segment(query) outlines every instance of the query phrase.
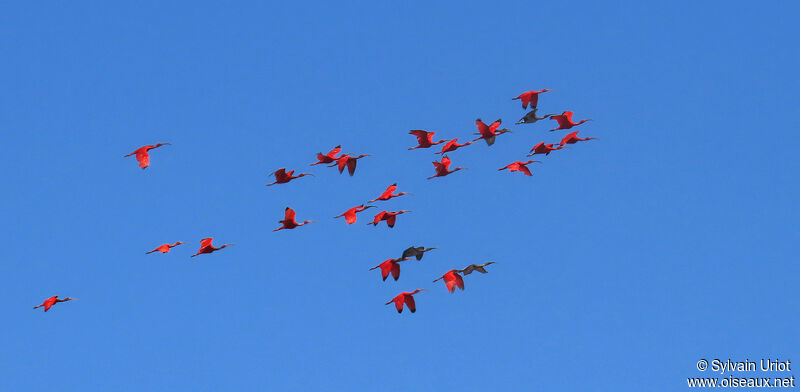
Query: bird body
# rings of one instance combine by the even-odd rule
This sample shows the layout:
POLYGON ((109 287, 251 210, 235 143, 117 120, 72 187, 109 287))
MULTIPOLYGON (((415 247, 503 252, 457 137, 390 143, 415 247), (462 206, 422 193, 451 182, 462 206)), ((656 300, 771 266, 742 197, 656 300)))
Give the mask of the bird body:
POLYGON ((443 279, 449 292, 452 293, 454 292, 456 287, 464 291, 464 282, 462 276, 458 275, 458 270, 453 269, 447 272, 441 277, 433 281, 434 282, 443 279))
POLYGON ((469 145, 473 144, 473 142, 467 142, 463 144, 458 144, 457 142, 458 138, 449 141, 443 146, 441 151, 439 152, 434 152, 437 154, 443 154, 449 152, 454 151, 459 148, 469 145))
POLYGON ((283 220, 277 221, 282 224, 282 226, 272 231, 277 231, 285 229, 293 229, 300 226, 314 222, 310 220, 307 220, 301 223, 296 222, 295 217, 296 214, 294 210, 287 206, 285 209, 285 216, 283 220))
POLYGON ((376 226, 382 221, 386 221, 387 225, 391 228, 395 225, 397 215, 399 215, 408 212, 412 212, 408 210, 403 210, 395 212, 389 212, 384 210, 374 216, 373 222, 367 223, 376 226))
POLYGON ((397 182, 387 187, 387 188, 378 198, 368 201, 371 203, 377 201, 384 201, 392 199, 390 198, 398 197, 404 195, 408 195, 411 193, 402 192, 395 194, 392 193, 397 189, 397 182))
POLYGON ((538 91, 528 91, 521 94, 517 97, 511 100, 517 100, 517 99, 521 100, 523 109, 527 109, 529 105, 535 109, 538 104, 538 95, 545 92, 552 91, 547 89, 543 89, 538 91))
POLYGON ((491 264, 494 264, 496 262, 490 261, 483 264, 472 264, 468 266, 463 269, 457 271, 464 275, 468 275, 472 273, 473 271, 477 271, 484 274, 488 273, 484 267, 485 267, 491 264))
POLYGON ((411 246, 403 251, 402 258, 407 258, 414 257, 418 260, 422 259, 425 252, 432 250, 437 249, 432 247, 430 248, 426 248, 421 246, 417 247, 411 246))
POLYGON ((132 156, 130 155, 135 155, 136 160, 139 162, 139 168, 146 169, 149 165, 149 151, 152 149, 157 148, 164 145, 170 145, 170 143, 159 143, 155 145, 148 145, 141 147, 137 149, 133 152, 124 156, 125 157, 132 156))
POLYGON ((426 289, 417 289, 412 292, 403 292, 398 295, 384 305, 388 305, 394 303, 398 313, 402 313, 405 304, 413 314, 416 310, 415 300, 412 296, 426 289))
POLYGON ((531 176, 532 174, 528 167, 526 165, 530 164, 535 162, 540 163, 540 161, 530 160, 526 162, 517 161, 507 165, 502 168, 498 169, 499 171, 507 169, 511 172, 518 171, 522 173, 527 176, 531 176))
POLYGON ((382 280, 385 281, 390 273, 396 282, 399 278, 400 274, 400 269, 399 262, 408 260, 409 259, 404 257, 399 259, 389 259, 376 266, 369 269, 370 271, 375 269, 380 268, 382 280))
POLYGON ((168 253, 172 247, 178 246, 179 245, 184 243, 179 241, 173 244, 165 244, 161 245, 153 250, 150 251, 145 253, 148 254, 153 253, 157 251, 163 253, 168 253))
POLYGON ((348 154, 344 154, 339 157, 335 163, 328 167, 338 166, 339 174, 343 173, 345 167, 347 167, 349 175, 353 176, 355 172, 358 160, 364 157, 371 156, 370 154, 362 154, 356 157, 351 156, 348 154))
POLYGON ((287 172, 285 168, 281 168, 270 174, 275 176, 275 182, 266 185, 271 186, 277 184, 284 184, 290 182, 290 181, 307 175, 314 176, 312 173, 301 173, 295 176, 294 173, 296 171, 292 170, 287 172))
POLYGON ((76 298, 74 298, 68 297, 63 299, 59 299, 57 295, 47 299, 41 304, 37 306, 33 307, 33 309, 38 309, 36 308, 44 307, 44 312, 46 312, 55 304, 60 302, 64 302, 72 300, 76 300, 76 298))
POLYGON ((420 148, 428 148, 435 145, 445 142, 447 140, 440 140, 436 142, 433 142, 433 137, 435 134, 435 132, 429 132, 422 130, 412 130, 408 133, 416 136, 418 142, 417 146, 409 148, 409 150, 420 148))
POLYGON ((326 154, 322 154, 321 152, 317 153, 318 162, 310 164, 310 166, 314 166, 314 165, 331 163, 339 159, 335 155, 341 153, 341 145, 338 145, 331 150, 331 151, 326 154))
POLYGON ((482 135, 472 141, 474 142, 478 140, 483 139, 486 143, 489 146, 493 145, 495 141, 496 136, 505 133, 512 132, 508 129, 498 129, 502 121, 501 119, 496 120, 496 121, 489 125, 487 125, 480 119, 476 119, 476 122, 475 122, 479 132, 475 134, 482 135))
POLYGON ((585 141, 598 139, 593 137, 581 138, 577 136, 577 135, 579 131, 575 131, 570 133, 563 138, 559 144, 562 148, 563 147, 567 144, 574 144, 578 142, 579 141, 585 141))
POLYGON ((195 254, 190 257, 194 257, 201 254, 208 254, 222 249, 228 246, 232 246, 234 244, 224 244, 219 247, 214 247, 212 244, 213 238, 209 237, 201 240, 201 244, 199 249, 196 254, 195 254))
POLYGON ((432 162, 435 168, 436 174, 427 178, 430 179, 436 177, 442 177, 450 174, 457 171, 462 170, 467 168, 459 167, 455 168, 451 171, 449 168, 451 161, 447 155, 443 155, 441 161, 434 161, 432 162))
POLYGON ((365 210, 369 208, 373 208, 376 206, 368 205, 358 205, 360 206, 353 207, 349 209, 343 213, 333 218, 344 217, 347 224, 351 224, 355 223, 357 219, 356 214, 365 210))
POLYGON ((549 130, 553 131, 565 129, 569 129, 573 127, 581 124, 588 121, 592 121, 592 119, 585 119, 578 122, 577 123, 572 121, 573 112, 569 111, 565 111, 560 115, 553 115, 549 118, 558 122, 559 127, 549 130))
POLYGON ((555 147, 554 148, 554 144, 545 144, 544 142, 540 142, 540 143, 534 146, 530 151, 531 153, 526 156, 530 156, 528 157, 538 154, 542 154, 549 155, 550 152, 563 148, 563 146, 555 147))

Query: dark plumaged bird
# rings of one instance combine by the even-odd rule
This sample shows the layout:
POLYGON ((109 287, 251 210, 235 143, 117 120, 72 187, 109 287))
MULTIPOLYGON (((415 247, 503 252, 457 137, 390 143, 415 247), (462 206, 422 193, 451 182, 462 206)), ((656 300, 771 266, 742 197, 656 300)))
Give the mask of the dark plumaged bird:
POLYGON ((484 274, 488 273, 484 267, 485 267, 491 264, 494 264, 496 262, 490 261, 483 264, 472 264, 463 269, 457 271, 464 275, 468 275, 472 273, 473 271, 477 271, 484 274))
POLYGON ((436 249, 438 249, 434 247, 426 248, 422 246, 418 247, 411 246, 403 251, 402 256, 403 258, 407 258, 414 257, 418 260, 422 259, 425 252, 436 249))
POLYGON ((538 109, 534 108, 533 110, 529 112, 517 122, 514 124, 532 124, 540 120, 546 119, 556 114, 547 114, 542 117, 537 117, 536 113, 538 109))

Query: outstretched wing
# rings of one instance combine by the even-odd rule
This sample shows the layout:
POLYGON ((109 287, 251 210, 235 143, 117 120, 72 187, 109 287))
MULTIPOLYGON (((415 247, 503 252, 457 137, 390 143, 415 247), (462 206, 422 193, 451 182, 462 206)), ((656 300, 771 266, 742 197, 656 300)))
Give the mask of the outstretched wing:
POLYGON ((340 153, 341 151, 341 147, 339 146, 335 147, 335 148, 328 152, 327 156, 333 158, 335 155, 340 153))
POLYGON ((421 130, 412 130, 408 133, 417 137, 418 144, 422 145, 426 143, 427 141, 431 139, 433 133, 430 133, 430 136, 427 131, 421 130))
POLYGON ((352 224, 356 222, 357 218, 355 210, 357 208, 352 208, 348 210, 347 210, 344 215, 346 223, 348 224, 352 224))
POLYGON ((288 207, 285 210, 285 218, 283 218, 287 221, 294 221, 296 214, 294 210, 288 207))
POLYGON ((489 129, 491 133, 493 133, 498 129, 501 124, 502 121, 499 119, 489 125, 489 129))
POLYGON ((394 227, 396 220, 396 215, 391 215, 385 220, 387 221, 387 225, 391 228, 394 227))
POLYGON ((400 273, 400 267, 398 263, 391 263, 391 273, 395 281, 396 281, 399 279, 400 273))
POLYGON ((474 264, 472 264, 459 271, 460 272, 464 275, 468 275, 472 273, 475 269, 478 266, 474 264))
POLYGON ((148 167, 149 165, 149 154, 147 150, 147 149, 142 148, 136 151, 136 158, 139 163, 139 166, 144 169, 148 167))
POLYGON ((211 246, 213 239, 214 238, 204 238, 206 239, 202 239, 201 242, 200 247, 202 248, 211 246))
MULTIPOLYGON (((449 165, 450 167, 451 162, 450 158, 446 156, 443 156, 441 160, 441 165, 445 166, 444 167, 444 169, 449 170, 449 165)), ((437 168, 438 170, 438 167, 437 168)))
POLYGON ((348 170, 350 176, 353 176, 355 172, 357 163, 357 159, 351 159, 348 159, 346 163, 348 170))
POLYGON ((404 300, 406 305, 413 314, 416 310, 416 308, 415 301, 412 295, 406 295, 404 296, 404 300))
POLYGON ((403 251, 401 258, 408 258, 414 256, 418 257, 419 260, 419 255, 417 255, 417 250, 416 248, 412 246, 403 251))
POLYGON ((401 295, 396 296, 393 300, 394 303, 398 313, 402 313, 404 301, 405 300, 403 299, 407 297, 403 294, 399 294, 401 295))
POLYGON ((477 119, 475 123, 478 129, 479 133, 483 136, 485 136, 492 133, 489 126, 487 126, 484 122, 479 119, 477 119))
POLYGON ((382 211, 374 216, 373 224, 377 225, 383 219, 386 214, 386 211, 382 211))

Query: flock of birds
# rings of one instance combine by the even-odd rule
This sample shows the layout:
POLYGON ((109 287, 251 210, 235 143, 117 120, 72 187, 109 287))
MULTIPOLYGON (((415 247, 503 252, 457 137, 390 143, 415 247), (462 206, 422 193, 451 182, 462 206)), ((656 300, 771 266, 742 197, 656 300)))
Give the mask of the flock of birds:
MULTIPOLYGON (((408 133, 416 137, 418 145, 408 150, 431 148, 435 145, 444 144, 436 154, 442 154, 440 161, 432 161, 436 173, 427 179, 446 176, 467 168, 457 167, 450 169, 451 159, 445 154, 475 143, 482 139, 489 147, 494 144, 497 136, 513 131, 506 128, 498 130, 503 120, 499 119, 488 125, 478 118, 476 122, 479 137, 463 144, 458 144, 458 139, 433 141, 435 133, 422 130, 412 130, 408 133)), ((532 109, 514 124, 532 124, 548 118, 557 122, 558 126, 550 131, 567 130, 591 120, 587 118, 574 123, 572 111, 565 111, 560 114, 547 114, 541 117, 537 116, 539 94, 551 91, 547 89, 536 91, 527 91, 514 98, 521 101, 523 110, 532 109)), ((358 160, 371 156, 367 154, 341 154, 341 146, 337 146, 326 154, 318 153, 316 162, 310 165, 328 164, 332 167, 338 167, 340 175, 346 167, 350 176, 355 174, 358 160)), ((369 270, 380 269, 380 275, 384 282, 391 275, 396 282, 400 276, 400 263, 411 259, 422 260, 424 254, 437 248, 429 248, 412 246, 403 251, 401 257, 387 260, 369 270)), ((483 274, 487 273, 486 267, 496 262, 490 261, 481 264, 472 264, 462 269, 451 269, 432 282, 443 280, 447 290, 452 294, 456 288, 464 289, 463 277, 477 271, 483 274)), ((357 214, 371 208, 377 208, 372 203, 411 194, 406 192, 395 193, 399 185, 394 182, 380 196, 366 203, 351 208, 333 218, 343 217, 347 225, 357 222, 357 214)), ((588 140, 597 139, 592 137, 580 138, 576 130, 563 137, 559 143, 550 143, 540 142, 531 149, 528 157, 540 154, 548 155, 569 145, 588 140)), ((386 305, 394 303, 398 313, 402 313, 405 305, 412 313, 416 311, 414 295, 427 289, 417 289, 410 292, 402 292, 386 303, 386 305)), ((310 220, 297 222, 295 210, 286 206, 283 219, 278 222, 282 225, 272 231, 293 229, 314 222, 310 220)), ((150 163, 149 151, 171 143, 160 143, 141 147, 124 157, 134 156, 142 169, 146 169, 150 163)), ((281 168, 270 174, 276 180, 266 186, 286 183, 305 176, 313 176, 312 172, 294 175, 295 171, 281 168)), ((384 220, 390 229, 396 225, 397 216, 412 211, 402 210, 392 212, 384 210, 374 216, 370 224, 376 226, 384 220)), ((542 161, 528 160, 513 162, 497 170, 517 171, 527 176, 533 175, 527 165, 542 161)), ((234 244, 224 244, 216 247, 212 244, 213 238, 201 239, 200 248, 191 257, 215 252, 234 244)), ((61 299, 54 295, 33 309, 43 308, 46 313, 54 304, 77 299, 69 297, 61 299)), ((169 253, 170 249, 185 243, 179 241, 172 244, 164 244, 146 253, 169 253)))

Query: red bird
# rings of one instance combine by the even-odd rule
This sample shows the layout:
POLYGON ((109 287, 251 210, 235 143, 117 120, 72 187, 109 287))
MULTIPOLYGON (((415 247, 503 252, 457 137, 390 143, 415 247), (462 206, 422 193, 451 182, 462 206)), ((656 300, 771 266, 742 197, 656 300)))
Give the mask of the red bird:
POLYGON ((428 148, 435 145, 445 142, 447 140, 440 140, 437 142, 433 142, 433 137, 435 134, 435 132, 429 132, 422 130, 412 130, 408 133, 416 136, 418 141, 418 145, 414 147, 409 148, 409 150, 420 148, 428 148))
POLYGON ((301 173, 296 176, 292 174, 296 171, 292 170, 287 172, 285 168, 281 168, 270 174, 275 176, 276 181, 266 185, 271 186, 277 184, 282 184, 287 183, 294 179, 309 175, 314 176, 313 174, 309 173, 301 173))
POLYGON ((549 130, 553 131, 565 129, 569 129, 573 127, 581 124, 588 121, 592 121, 592 119, 585 119, 580 121, 576 123, 572 121, 573 112, 569 111, 565 111, 560 115, 554 115, 549 118, 552 120, 556 120, 560 126, 557 128, 549 130))
POLYGON ((67 298, 62 299, 58 299, 57 295, 47 299, 40 305, 33 307, 33 309, 36 309, 40 307, 44 307, 44 311, 46 312, 55 304, 60 302, 64 302, 72 300, 76 300, 76 298, 67 297, 67 298))
POLYGON ((356 170, 357 160, 372 155, 368 154, 362 154, 356 157, 349 156, 349 154, 343 154, 337 159, 337 163, 329 166, 330 167, 337 166, 338 164, 338 169, 341 175, 346 165, 350 176, 353 176, 356 170))
POLYGON ((168 253, 172 247, 174 247, 184 243, 179 241, 173 244, 164 244, 146 253, 147 254, 153 253, 157 251, 163 253, 168 253))
POLYGON ((573 144, 579 141, 595 140, 598 138, 591 137, 583 138, 579 138, 577 135, 579 131, 575 131, 565 136, 562 140, 560 144, 561 147, 563 147, 567 144, 573 144))
POLYGON ((295 220, 295 216, 296 214, 294 210, 287 206, 285 209, 285 218, 277 222, 282 223, 282 227, 272 230, 277 231, 284 229, 293 229, 300 226, 313 222, 314 221, 308 220, 298 224, 295 220))
POLYGON ((326 154, 322 154, 321 152, 318 152, 317 155, 318 162, 310 164, 310 166, 314 166, 314 165, 331 163, 339 159, 335 155, 341 153, 341 145, 338 145, 331 150, 331 151, 326 154))
POLYGON ((403 292, 398 295, 384 305, 388 305, 394 303, 396 307, 398 313, 402 313, 404 303, 413 314, 416 310, 416 307, 413 295, 425 290, 426 289, 418 289, 411 292, 403 292))
POLYGON ((194 257, 201 254, 208 254, 219 250, 224 248, 228 246, 232 246, 234 244, 224 244, 217 248, 212 245, 213 238, 206 238, 201 240, 201 244, 199 249, 196 254, 195 254, 190 257, 194 257))
POLYGON ((547 89, 543 89, 539 91, 528 91, 523 93, 517 97, 511 99, 514 100, 520 99, 522 103, 522 107, 526 110, 529 104, 532 108, 536 108, 538 103, 538 94, 550 91, 552 91, 547 89))
POLYGON ((399 261, 400 262, 408 260, 409 259, 404 257, 399 259, 389 259, 374 267, 369 269, 370 271, 379 268, 381 269, 381 275, 384 282, 391 272, 391 274, 396 282, 399 279, 400 273, 399 261))
POLYGON ((481 119, 476 119, 476 124, 478 128, 479 132, 474 134, 481 136, 473 140, 473 142, 482 139, 490 146, 494 144, 496 136, 504 133, 513 132, 506 128, 499 130, 497 130, 503 120, 499 119, 497 120, 490 125, 487 126, 481 119))
POLYGON ((443 153, 454 151, 459 148, 469 145, 474 144, 471 142, 467 142, 463 144, 458 144, 457 142, 458 138, 449 141, 445 144, 440 152, 434 152, 437 154, 445 154, 443 153))
POLYGON ((392 194, 397 188, 397 183, 395 183, 389 186, 388 186, 386 190, 377 198, 369 201, 368 203, 374 202, 379 200, 384 201, 388 200, 392 198, 397 197, 404 195, 410 195, 410 193, 402 192, 396 194, 392 194))
POLYGON ((396 216, 407 212, 412 212, 408 210, 403 210, 395 212, 388 212, 384 210, 376 215, 374 217, 373 222, 368 223, 368 225, 373 224, 371 225, 377 226, 380 222, 385 220, 387 224, 390 228, 394 227, 396 220, 396 216))
POLYGON ((562 146, 557 147, 553 147, 553 144, 546 144, 542 142, 533 147, 530 151, 531 153, 526 156, 530 156, 528 157, 538 154, 542 154, 549 155, 550 151, 561 150, 562 146))
POLYGON ((336 218, 344 216, 345 220, 347 224, 351 224, 355 223, 357 219, 356 214, 365 210, 369 208, 372 208, 376 206, 369 205, 365 206, 363 204, 349 209, 343 213, 333 218, 336 218))
POLYGON ((458 270, 453 269, 447 272, 441 277, 433 281, 434 282, 443 279, 449 292, 452 293, 455 291, 456 286, 462 290, 464 290, 464 282, 462 276, 458 274, 458 270))
POLYGON ((531 176, 532 174, 527 165, 531 163, 536 162, 540 163, 540 161, 530 160, 526 162, 517 161, 507 165, 502 168, 498 169, 498 171, 507 169, 511 172, 518 171, 522 172, 525 176, 531 176))
POLYGON ((148 145, 141 147, 137 149, 133 152, 124 156, 125 157, 129 156, 134 155, 139 163, 139 165, 142 169, 146 169, 149 165, 149 150, 165 145, 170 145, 170 143, 159 143, 155 145, 148 145))
POLYGON ((442 177, 448 175, 452 173, 467 168, 459 167, 452 169, 454 170, 449 170, 449 168, 451 161, 448 156, 444 155, 441 160, 441 162, 436 161, 432 162, 436 170, 436 174, 426 179, 430 179, 436 177, 442 177))

